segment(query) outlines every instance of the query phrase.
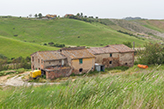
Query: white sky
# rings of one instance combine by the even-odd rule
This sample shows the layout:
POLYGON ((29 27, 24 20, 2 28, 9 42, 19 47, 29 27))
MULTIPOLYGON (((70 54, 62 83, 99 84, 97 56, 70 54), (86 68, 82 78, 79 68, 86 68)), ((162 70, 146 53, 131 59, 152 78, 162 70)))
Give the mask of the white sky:
POLYGON ((42 13, 43 15, 50 14, 56 14, 62 16, 66 14, 74 14, 81 13, 81 11, 84 15, 91 16, 97 16, 100 18, 115 18, 134 17, 139 17, 151 19, 164 19, 164 0, 0 0, 0 16, 5 15, 19 16, 23 16, 25 17, 29 15, 30 14, 34 15, 35 14, 42 13))

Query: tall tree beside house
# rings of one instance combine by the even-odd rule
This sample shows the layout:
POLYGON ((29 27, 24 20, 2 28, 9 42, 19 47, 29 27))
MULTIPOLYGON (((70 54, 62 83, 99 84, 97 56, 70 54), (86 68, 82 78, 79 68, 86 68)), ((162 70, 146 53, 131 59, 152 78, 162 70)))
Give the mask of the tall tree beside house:
POLYGON ((38 14, 39 18, 42 18, 42 14, 40 13, 38 14))

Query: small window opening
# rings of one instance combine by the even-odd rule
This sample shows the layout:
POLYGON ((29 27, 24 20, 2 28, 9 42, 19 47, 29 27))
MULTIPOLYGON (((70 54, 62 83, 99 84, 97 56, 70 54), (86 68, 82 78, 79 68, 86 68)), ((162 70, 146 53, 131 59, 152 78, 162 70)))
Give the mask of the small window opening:
POLYGON ((83 63, 83 59, 79 59, 79 64, 82 64, 83 63))
POLYGON ((112 64, 112 61, 110 61, 109 64, 112 64))
POLYGON ((32 57, 32 61, 34 61, 34 57, 32 57))
POLYGON ((48 63, 51 64, 51 62, 48 63))
POLYGON ((126 62, 125 65, 128 65, 126 62))
POLYGON ((38 59, 38 63, 40 63, 40 59, 38 59))
POLYGON ((112 57, 112 53, 110 53, 110 57, 112 57))
POLYGON ((81 68, 80 67, 79 72, 82 72, 84 70, 81 68))

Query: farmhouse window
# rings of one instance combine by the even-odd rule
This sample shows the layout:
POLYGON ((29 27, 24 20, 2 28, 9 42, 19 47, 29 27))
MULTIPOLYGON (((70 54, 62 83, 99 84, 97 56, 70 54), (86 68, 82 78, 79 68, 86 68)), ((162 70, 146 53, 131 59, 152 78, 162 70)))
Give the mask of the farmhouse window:
POLYGON ((112 64, 112 61, 110 61, 109 64, 112 64))
POLYGON ((32 57, 32 61, 34 62, 34 57, 32 57))
POLYGON ((79 64, 82 64, 83 63, 83 59, 79 59, 79 64))
POLYGON ((51 62, 48 63, 51 64, 51 62))
POLYGON ((110 57, 112 57, 112 53, 110 53, 110 57))
POLYGON ((43 63, 43 60, 41 60, 41 63, 43 63))
POLYGON ((38 63, 40 63, 40 59, 38 59, 38 63))

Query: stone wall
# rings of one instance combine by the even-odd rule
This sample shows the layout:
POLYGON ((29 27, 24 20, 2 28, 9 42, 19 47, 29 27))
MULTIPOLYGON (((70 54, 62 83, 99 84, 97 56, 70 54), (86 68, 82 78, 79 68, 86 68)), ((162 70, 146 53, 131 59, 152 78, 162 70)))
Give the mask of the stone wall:
POLYGON ((32 70, 41 69, 41 67, 45 66, 44 65, 44 63, 41 63, 41 58, 36 54, 38 53, 36 53, 32 55, 31 58, 31 68, 32 70), (34 57, 34 62, 33 60, 34 57))
POLYGON ((110 57, 110 54, 100 54, 96 55, 95 53, 96 59, 96 63, 102 64, 106 66, 105 67, 111 68, 110 67, 125 66, 132 67, 134 63, 134 52, 129 52, 127 53, 112 53, 112 57, 110 57))
MULTIPOLYGON (((104 58, 109 58, 110 57, 110 53, 106 53, 108 54, 95 54, 96 58, 95 62, 97 63, 101 63, 102 65, 103 61, 104 58)), ((119 53, 112 53, 112 57, 114 58, 118 58, 119 57, 119 53)))
MULTIPOLYGON (((61 66, 62 64, 62 59, 58 60, 54 60, 46 61, 42 60, 40 56, 36 53, 32 55, 31 58, 31 69, 33 70, 40 69, 44 69, 48 67, 55 66, 61 66), (33 59, 32 58, 34 58, 34 62, 33 59)), ((63 59, 64 63, 63 67, 64 66, 68 66, 68 62, 67 59, 63 59)))
POLYGON ((53 66, 61 66, 62 65, 62 61, 64 61, 64 65, 62 66, 68 66, 68 62, 67 59, 62 59, 64 60, 61 59, 59 60, 55 60, 45 61, 44 64, 44 68, 50 67, 53 66))
POLYGON ((83 58, 83 63, 81 64, 79 63, 79 59, 72 60, 71 65, 75 74, 87 73, 85 72, 89 71, 87 70, 94 69, 95 62, 95 58, 83 58), (82 69, 82 71, 79 70, 82 69))
POLYGON ((70 76, 72 72, 71 69, 72 68, 62 68, 54 70, 46 71, 46 79, 53 79, 57 78, 62 77, 70 76))
POLYGON ((120 53, 119 56, 119 62, 120 66, 127 66, 132 67, 134 64, 134 52, 129 52, 131 53, 120 53))
POLYGON ((116 58, 111 57, 107 58, 103 58, 103 60, 102 64, 105 65, 106 68, 110 68, 119 66, 119 58, 116 58))

